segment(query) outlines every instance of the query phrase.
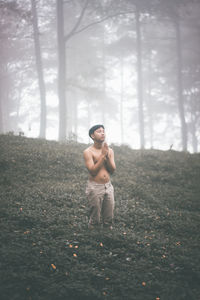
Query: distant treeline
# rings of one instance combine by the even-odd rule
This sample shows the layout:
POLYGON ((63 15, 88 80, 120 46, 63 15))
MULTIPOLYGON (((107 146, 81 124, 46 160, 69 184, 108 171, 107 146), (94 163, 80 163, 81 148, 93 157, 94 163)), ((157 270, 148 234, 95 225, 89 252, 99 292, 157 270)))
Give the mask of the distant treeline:
POLYGON ((79 135, 79 128, 87 129, 98 120, 103 123, 116 122, 120 123, 119 143, 128 143, 130 138, 126 134, 127 126, 134 136, 137 132, 139 138, 140 148, 154 147, 162 143, 168 144, 184 151, 191 150, 196 153, 199 149, 200 131, 200 33, 200 3, 196 0, 65 0, 32 0, 28 1, 16 0, 0 0, 0 129, 0 133, 22 131, 23 124, 28 124, 28 130, 40 123, 38 136, 45 139, 48 128, 57 126, 58 140, 64 140, 72 136, 75 140, 79 135))

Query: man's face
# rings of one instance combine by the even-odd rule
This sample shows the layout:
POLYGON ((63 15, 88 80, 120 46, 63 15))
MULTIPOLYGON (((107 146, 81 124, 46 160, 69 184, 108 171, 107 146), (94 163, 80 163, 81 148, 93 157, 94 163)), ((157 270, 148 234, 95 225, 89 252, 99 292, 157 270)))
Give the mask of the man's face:
POLYGON ((105 132, 103 128, 101 127, 96 130, 94 132, 92 136, 94 138, 92 139, 96 141, 103 142, 105 139, 105 132))

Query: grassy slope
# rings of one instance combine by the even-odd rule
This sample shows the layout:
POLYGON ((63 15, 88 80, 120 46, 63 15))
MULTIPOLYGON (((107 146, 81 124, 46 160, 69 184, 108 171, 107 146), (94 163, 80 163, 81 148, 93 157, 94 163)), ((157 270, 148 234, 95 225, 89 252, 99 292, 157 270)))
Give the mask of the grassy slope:
POLYGON ((158 299, 165 300, 193 299, 197 300, 200 294, 199 283, 199 212, 200 178, 200 155, 157 150, 135 151, 125 147, 114 147, 117 170, 112 179, 115 190, 116 205, 114 231, 108 232, 87 230, 87 204, 84 192, 87 176, 82 157, 82 152, 86 145, 78 144, 64 144, 20 137, 0 136, 0 173, 1 261, 0 269, 1 281, 0 294, 2 299, 121 299, 158 299))

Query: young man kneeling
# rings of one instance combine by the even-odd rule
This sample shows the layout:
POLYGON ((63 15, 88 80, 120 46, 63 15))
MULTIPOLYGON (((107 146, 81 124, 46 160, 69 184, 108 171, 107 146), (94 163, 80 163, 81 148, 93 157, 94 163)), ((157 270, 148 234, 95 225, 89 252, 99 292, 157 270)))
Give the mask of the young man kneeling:
POLYGON ((90 211, 90 215, 88 227, 91 228, 100 225, 100 220, 102 216, 103 227, 112 229, 113 216, 114 208, 114 190, 112 185, 110 181, 110 175, 115 171, 116 167, 114 159, 114 153, 112 149, 108 147, 107 143, 105 141, 105 131, 103 125, 94 125, 89 131, 89 135, 93 140, 93 145, 87 148, 84 152, 84 156, 85 164, 89 172, 89 179, 87 183, 86 192, 89 204, 90 211))

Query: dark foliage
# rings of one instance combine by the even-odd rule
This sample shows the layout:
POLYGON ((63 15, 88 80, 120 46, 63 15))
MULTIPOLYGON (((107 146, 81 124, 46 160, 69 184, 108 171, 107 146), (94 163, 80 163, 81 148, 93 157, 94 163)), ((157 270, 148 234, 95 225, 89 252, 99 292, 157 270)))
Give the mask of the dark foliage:
POLYGON ((61 143, 3 135, 0 138, 0 177, 1 259, 0 267, 1 283, 0 294, 2 300, 11 299, 96 299, 175 300, 192 299, 197 300, 200 294, 199 283, 199 215, 200 175, 200 155, 171 151, 160 151, 152 150, 138 151, 123 147, 114 147, 117 169, 112 179, 116 200, 114 229, 110 231, 96 230, 90 232, 87 228, 87 204, 84 191, 87 175, 82 156, 82 152, 87 145, 75 143, 61 143))

